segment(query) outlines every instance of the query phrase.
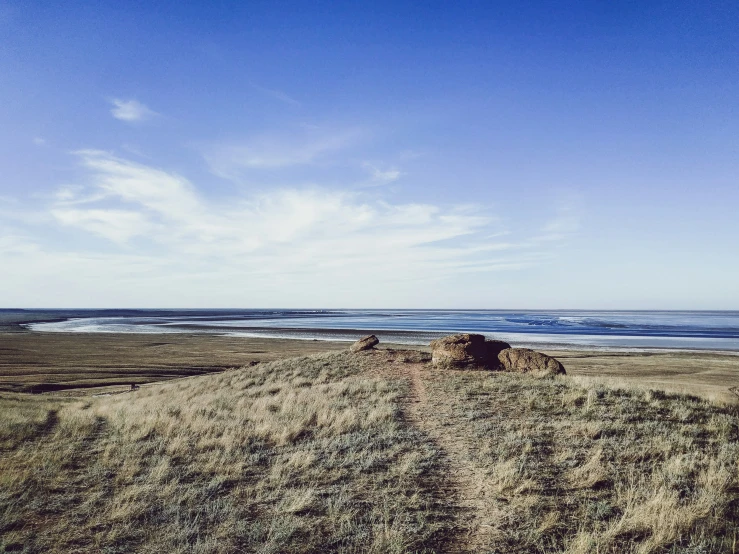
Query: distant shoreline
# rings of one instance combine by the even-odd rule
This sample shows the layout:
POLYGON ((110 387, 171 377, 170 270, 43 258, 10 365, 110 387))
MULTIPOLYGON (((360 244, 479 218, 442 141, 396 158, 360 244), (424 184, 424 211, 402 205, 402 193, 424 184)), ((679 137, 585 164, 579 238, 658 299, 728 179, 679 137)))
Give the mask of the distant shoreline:
MULTIPOLYGON (((35 324, 63 322, 67 319, 58 319, 18 323, 18 328, 24 333, 79 335, 93 335, 112 336, 117 335, 160 336, 208 336, 253 339, 272 341, 290 340, 328 342, 354 342, 364 335, 373 334, 379 337, 382 344, 391 344, 412 347, 425 347, 434 339, 460 331, 421 332, 383 329, 347 329, 254 327, 246 329, 242 327, 214 327, 190 325, 178 327, 174 326, 156 331, 145 330, 137 331, 89 331, 45 330, 32 328, 35 324)), ((513 346, 552 351, 616 353, 690 353, 721 354, 739 356, 739 349, 704 348, 695 348, 671 346, 642 346, 596 345, 584 343, 528 341, 524 339, 509 341, 513 346)), ((498 338, 504 334, 487 334, 498 338)), ((573 335, 561 335, 567 337, 573 335)))
POLYGON ((170 335, 174 334, 336 342, 351 342, 366 334, 376 334, 382 342, 413 346, 422 346, 439 337, 455 333, 478 333, 519 346, 543 350, 590 350, 600 352, 710 352, 739 354, 739 314, 732 312, 675 312, 667 315, 663 312, 527 311, 513 312, 502 310, 477 311, 425 310, 79 310, 0 310, 0 331, 18 333, 38 332, 104 334, 170 335))

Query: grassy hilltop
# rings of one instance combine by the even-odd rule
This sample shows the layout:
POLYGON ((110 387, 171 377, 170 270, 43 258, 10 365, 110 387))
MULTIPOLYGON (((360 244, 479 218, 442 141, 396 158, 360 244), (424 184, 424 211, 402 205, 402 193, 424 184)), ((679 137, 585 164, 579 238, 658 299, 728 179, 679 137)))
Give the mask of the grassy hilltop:
POLYGON ((339 352, 265 363, 251 367, 146 386, 135 392, 94 398, 0 394, 0 549, 17 552, 194 552, 457 552, 686 553, 736 552, 739 532, 739 421, 737 409, 686 396, 617 388, 569 377, 546 380, 496 372, 444 371, 430 367, 428 355, 416 351, 380 351, 354 354, 339 352))

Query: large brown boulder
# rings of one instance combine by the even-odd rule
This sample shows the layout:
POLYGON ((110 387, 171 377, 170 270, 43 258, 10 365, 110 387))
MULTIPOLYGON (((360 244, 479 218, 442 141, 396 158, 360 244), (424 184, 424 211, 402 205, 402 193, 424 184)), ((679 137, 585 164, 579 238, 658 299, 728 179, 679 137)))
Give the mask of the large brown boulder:
POLYGON ((528 373, 537 377, 546 377, 566 373, 563 365, 556 359, 546 355, 529 349, 521 348, 510 348, 502 350, 498 355, 498 358, 505 371, 524 373, 528 373))
POLYGON ((432 351, 432 364, 440 366, 461 368, 485 365, 486 353, 485 339, 484 335, 463 333, 465 334, 459 334, 451 335, 434 340, 430 344, 432 351))
POLYGON ((357 352, 361 351, 370 350, 379 343, 379 339, 374 335, 370 335, 363 337, 354 343, 350 347, 351 352, 357 352))

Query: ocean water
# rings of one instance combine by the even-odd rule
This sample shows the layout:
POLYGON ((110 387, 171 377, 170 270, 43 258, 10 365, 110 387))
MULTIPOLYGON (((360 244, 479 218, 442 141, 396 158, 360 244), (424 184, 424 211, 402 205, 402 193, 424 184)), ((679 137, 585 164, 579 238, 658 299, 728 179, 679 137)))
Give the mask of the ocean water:
POLYGON ((79 309, 59 321, 24 323, 29 329, 47 332, 186 333, 212 333, 233 336, 250 336, 315 340, 354 340, 368 332, 376 333, 381 341, 410 344, 425 344, 437 337, 456 332, 473 332, 508 341, 517 346, 529 346, 541 348, 595 348, 612 349, 659 348, 739 351, 739 312, 615 311, 518 311, 486 310, 464 311, 440 310, 139 310, 86 312, 79 309))

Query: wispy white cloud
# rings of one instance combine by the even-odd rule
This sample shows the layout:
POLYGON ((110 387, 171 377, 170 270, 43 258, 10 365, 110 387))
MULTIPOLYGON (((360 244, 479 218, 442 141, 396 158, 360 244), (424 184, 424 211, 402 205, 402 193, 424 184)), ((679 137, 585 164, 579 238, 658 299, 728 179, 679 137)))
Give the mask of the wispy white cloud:
POLYGON ((127 122, 138 122, 150 119, 158 114, 143 104, 134 99, 126 100, 116 98, 109 100, 113 107, 111 111, 112 116, 119 120, 127 122))
POLYGON ((325 130, 321 128, 301 127, 303 128, 282 134, 268 134, 248 140, 227 142, 208 146, 203 151, 204 157, 214 174, 227 178, 235 178, 246 170, 265 169, 277 169, 327 163, 331 156, 356 144, 364 134, 358 129, 347 129, 335 131, 325 130))
POLYGON ((14 270, 4 278, 20 285, 24 271, 28 282, 44 283, 47 277, 35 272, 52 271, 66 282, 83 283, 102 298, 114 291, 121 295, 112 304, 165 305, 192 305, 192 294, 205 299, 197 305, 265 306, 316 305, 373 306, 422 303, 425 287, 451 286, 457 276, 515 270, 542 264, 550 255, 542 241, 517 240, 484 208, 471 205, 448 206, 413 202, 396 203, 366 192, 314 187, 287 187, 215 201, 204 196, 192 182, 179 174, 93 150, 77 152, 88 179, 85 185, 61 187, 46 207, 45 225, 56 226, 77 247, 52 246, 40 236, 35 241, 9 228, 3 235, 7 238, 0 242, 0 263, 12 259, 14 270), (100 239, 110 246, 100 249, 100 239))
POLYGON ((398 180, 403 174, 400 170, 394 167, 389 167, 385 169, 382 169, 371 163, 366 162, 362 164, 364 168, 370 172, 371 176, 371 180, 369 184, 376 185, 382 185, 391 183, 398 180))
POLYGON ((94 185, 96 191, 121 200, 137 204, 144 208, 175 219, 191 217, 197 209, 199 202, 194 189, 187 179, 175 174, 119 158, 102 151, 90 150, 77 151, 84 166, 91 171, 94 185))
POLYGON ((92 208, 88 209, 63 207, 51 210, 52 215, 62 224, 73 226, 98 235, 117 243, 124 244, 134 237, 149 234, 151 231, 149 222, 144 214, 132 210, 92 208))
POLYGON ((33 138, 33 143, 38 146, 42 146, 46 144, 46 140, 43 138, 38 136, 33 138))
MULTIPOLYGON (((323 254, 335 256, 338 251, 351 250, 348 245, 367 237, 393 244, 410 247, 443 239, 470 234, 490 220, 473 214, 460 215, 457 208, 446 209, 426 204, 392 204, 370 200, 358 193, 320 188, 284 188, 265 193, 231 199, 225 204, 213 204, 202 198, 188 180, 170 172, 122 159, 101 151, 83 151, 78 153, 84 166, 91 171, 91 186, 86 189, 63 188, 52 211, 59 221, 117 240, 140 235, 138 229, 162 228, 162 235, 149 235, 149 239, 165 243, 177 250, 196 251, 201 248, 211 253, 240 254, 287 243, 299 251, 302 244, 313 248, 332 244, 323 254), (111 216, 113 231, 105 230, 99 224, 107 214, 111 216), (92 205, 80 208, 80 202, 89 203, 93 198, 92 205), (96 201, 109 207, 105 209, 95 206, 96 201), (139 217, 132 217, 136 209, 139 217)), ((369 251, 366 244, 361 250, 369 251)))

